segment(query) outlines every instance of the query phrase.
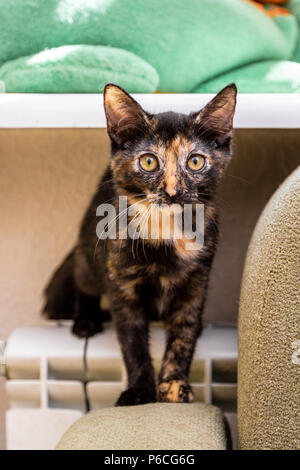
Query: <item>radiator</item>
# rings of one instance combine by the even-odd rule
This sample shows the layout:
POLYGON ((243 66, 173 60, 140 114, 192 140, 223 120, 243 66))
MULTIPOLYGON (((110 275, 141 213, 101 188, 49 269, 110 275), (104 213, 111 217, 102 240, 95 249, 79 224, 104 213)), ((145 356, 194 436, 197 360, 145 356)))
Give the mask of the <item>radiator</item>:
MULTIPOLYGON (((6 389, 10 406, 6 416, 6 426, 7 448, 16 450, 29 449, 53 449, 63 434, 73 422, 88 411, 113 406, 120 392, 126 384, 126 375, 115 331, 110 323, 106 324, 103 333, 87 340, 78 339, 70 333, 70 325, 66 323, 50 323, 42 326, 25 326, 15 329, 9 338, 1 359, 2 371, 7 378, 6 389)), ((234 433, 235 428, 237 381, 237 332, 235 328, 223 327, 206 327, 198 341, 191 369, 190 378, 196 400, 218 405, 224 412, 234 433)), ((151 353, 156 372, 158 372, 165 345, 164 331, 160 324, 154 324, 151 328, 151 353)))

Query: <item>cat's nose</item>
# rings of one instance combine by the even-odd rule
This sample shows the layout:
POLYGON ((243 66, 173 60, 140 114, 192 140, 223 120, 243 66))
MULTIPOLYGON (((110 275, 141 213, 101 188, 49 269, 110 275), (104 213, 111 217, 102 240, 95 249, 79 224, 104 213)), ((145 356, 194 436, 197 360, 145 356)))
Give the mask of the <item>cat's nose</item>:
POLYGON ((177 193, 177 190, 175 182, 170 182, 168 181, 164 188, 164 192, 171 198, 175 197, 177 193))
POLYGON ((177 192, 177 188, 176 187, 177 185, 176 176, 174 172, 175 171, 167 171, 165 176, 164 183, 164 190, 166 194, 170 197, 174 197, 175 196, 177 192))
POLYGON ((167 201, 172 203, 176 202, 178 196, 178 192, 175 190, 171 192, 167 191, 167 189, 165 189, 164 192, 165 197, 167 200, 167 201))
POLYGON ((175 187, 168 187, 168 185, 165 189, 165 193, 171 198, 177 197, 176 196, 177 192, 175 187))

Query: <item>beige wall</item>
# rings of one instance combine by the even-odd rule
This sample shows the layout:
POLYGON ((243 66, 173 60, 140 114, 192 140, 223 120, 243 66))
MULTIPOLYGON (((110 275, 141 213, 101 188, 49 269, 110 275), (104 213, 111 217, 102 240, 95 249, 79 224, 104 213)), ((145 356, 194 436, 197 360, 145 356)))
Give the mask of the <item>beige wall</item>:
MULTIPOLYGON (((76 238, 79 222, 85 207, 95 188, 100 173, 104 168, 109 149, 107 139, 103 139, 100 130, 0 130, 0 295, 0 338, 6 338, 16 326, 37 321, 42 303, 42 291, 53 269, 72 246, 76 238)), ((0 383, 0 429, 3 429, 3 412, 5 405, 3 401, 4 385, 0 383)))
MULTIPOLYGON (((42 290, 51 272, 71 247, 76 239, 78 224, 107 159, 109 144, 104 130, 91 129, 31 130, 8 130, 0 129, 0 339, 5 339, 16 326, 37 321, 42 303, 42 290)), ((279 184, 299 164, 300 146, 300 131, 254 131, 238 130, 235 136, 235 156, 229 169, 227 177, 221 192, 222 224, 219 251, 215 260, 205 316, 206 321, 234 322, 236 318, 241 274, 245 252, 253 226, 263 206, 279 184)), ((0 441, 3 434, 3 418, 6 405, 4 395, 3 380, 0 380, 0 441)))

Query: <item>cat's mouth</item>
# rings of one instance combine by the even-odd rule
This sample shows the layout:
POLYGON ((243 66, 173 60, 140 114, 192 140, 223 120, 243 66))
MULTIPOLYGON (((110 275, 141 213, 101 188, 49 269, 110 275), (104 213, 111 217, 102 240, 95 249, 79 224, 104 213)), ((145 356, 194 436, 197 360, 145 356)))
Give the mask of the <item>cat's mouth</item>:
POLYGON ((143 194, 143 192, 131 194, 127 196, 129 205, 136 204, 140 203, 148 207, 151 205, 157 206, 162 209, 166 207, 166 206, 171 207, 175 205, 181 206, 181 208, 184 208, 184 205, 188 204, 201 203, 201 201, 196 196, 194 197, 190 194, 178 194, 174 196, 170 196, 166 194, 155 194, 145 191, 143 194))
POLYGON ((152 203, 161 207, 169 206, 170 207, 176 205, 180 206, 183 208, 185 204, 192 204, 199 201, 186 195, 181 195, 170 197, 161 196, 159 197, 153 195, 149 195, 147 198, 148 202, 152 204, 152 203))

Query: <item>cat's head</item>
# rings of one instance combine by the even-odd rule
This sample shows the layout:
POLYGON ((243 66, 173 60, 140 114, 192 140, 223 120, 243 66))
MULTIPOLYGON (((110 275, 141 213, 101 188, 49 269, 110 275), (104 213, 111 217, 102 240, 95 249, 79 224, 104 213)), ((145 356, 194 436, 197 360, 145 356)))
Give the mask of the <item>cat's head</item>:
POLYGON ((204 202, 213 197, 217 187, 231 156, 232 125, 236 102, 236 86, 232 84, 226 87, 200 111, 187 115, 171 112, 156 114, 151 114, 143 110, 137 102, 121 88, 109 83, 104 90, 104 104, 107 120, 107 130, 112 143, 112 155, 111 166, 117 191, 121 195, 125 195, 131 200, 145 198, 151 203, 162 204, 204 202))

